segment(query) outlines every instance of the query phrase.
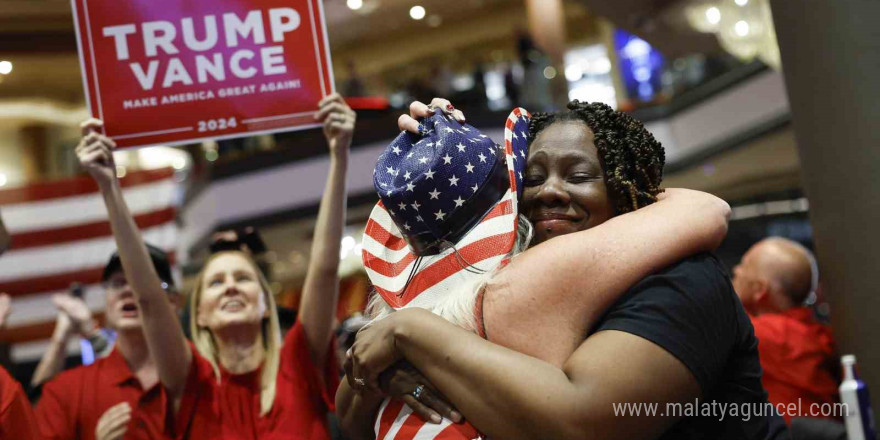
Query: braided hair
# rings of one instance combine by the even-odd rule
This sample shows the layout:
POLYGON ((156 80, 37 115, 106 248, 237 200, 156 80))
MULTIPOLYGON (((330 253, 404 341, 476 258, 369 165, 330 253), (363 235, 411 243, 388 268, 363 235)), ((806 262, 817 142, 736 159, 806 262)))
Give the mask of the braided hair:
POLYGON ((614 202, 618 214, 628 213, 657 201, 657 196, 662 190, 660 186, 665 158, 665 152, 661 145, 641 123, 627 114, 614 110, 606 104, 581 102, 575 100, 568 103, 566 112, 546 113, 541 112, 533 114, 529 127, 529 146, 541 131, 556 122, 571 121, 584 121, 594 135, 594 141, 603 170, 609 195, 614 202))

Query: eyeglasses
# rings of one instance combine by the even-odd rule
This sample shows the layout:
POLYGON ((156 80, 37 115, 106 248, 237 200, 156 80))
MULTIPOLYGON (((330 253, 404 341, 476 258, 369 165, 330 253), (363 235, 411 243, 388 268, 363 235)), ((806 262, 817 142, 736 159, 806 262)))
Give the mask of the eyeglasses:
POLYGON ((116 290, 122 290, 128 286, 127 280, 123 278, 112 278, 105 282, 105 287, 109 289, 116 290))
MULTIPOLYGON (((105 284, 106 288, 117 291, 122 290, 128 287, 128 283, 127 279, 121 278, 115 278, 108 280, 105 284)), ((171 286, 167 283, 163 281, 161 284, 162 289, 168 293, 172 293, 171 286)))

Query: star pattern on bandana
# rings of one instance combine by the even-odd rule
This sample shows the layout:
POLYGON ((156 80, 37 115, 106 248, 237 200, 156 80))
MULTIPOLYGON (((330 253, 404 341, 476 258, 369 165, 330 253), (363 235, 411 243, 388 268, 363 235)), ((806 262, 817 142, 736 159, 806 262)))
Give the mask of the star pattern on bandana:
MULTIPOLYGON (((401 133, 379 158, 374 175, 374 186, 381 191, 381 197, 386 209, 400 231, 409 234, 418 234, 443 229, 439 226, 459 210, 467 206, 470 199, 481 192, 481 188, 486 184, 498 161, 510 161, 503 148, 477 129, 442 115, 434 115, 421 121, 425 128, 422 135, 405 132, 401 133)), ((523 152, 519 152, 521 157, 514 164, 525 163, 523 152)))

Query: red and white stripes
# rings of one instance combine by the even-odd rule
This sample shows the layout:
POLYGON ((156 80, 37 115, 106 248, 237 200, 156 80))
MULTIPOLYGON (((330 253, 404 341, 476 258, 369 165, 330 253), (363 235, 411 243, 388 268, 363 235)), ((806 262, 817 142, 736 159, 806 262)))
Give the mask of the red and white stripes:
MULTIPOLYGON (((20 350, 22 345, 36 346, 51 335, 56 313, 50 299, 53 294, 67 291, 71 283, 78 282, 85 286, 85 298, 91 309, 100 315, 104 306, 104 295, 99 283, 102 270, 116 246, 111 231, 103 201, 93 180, 86 177, 29 185, 24 187, 0 190, 0 214, 12 237, 12 246, 0 259, 0 292, 11 294, 13 311, 4 330, 0 330, 0 340, 15 343, 13 355, 21 361, 40 350, 20 350)), ((178 187, 173 178, 173 169, 133 171, 121 180, 124 196, 146 241, 170 253, 172 261, 178 235, 175 203, 178 187)))
POLYGON ((399 296, 415 263, 416 258, 400 234, 398 229, 380 203, 374 210, 365 229, 363 245, 363 259, 366 270, 377 291, 394 309, 405 306, 426 307, 445 297, 453 289, 460 288, 463 281, 454 275, 468 270, 466 262, 485 271, 493 271, 511 249, 516 236, 516 216, 513 209, 513 193, 508 191, 502 200, 457 244, 455 250, 449 249, 437 255, 422 258, 418 271, 411 280, 404 295, 399 296))
POLYGON ((468 423, 456 424, 445 418, 440 424, 427 423, 413 413, 411 408, 399 400, 385 399, 378 412, 378 416, 374 426, 377 440, 411 440, 422 439, 445 440, 474 440, 482 438, 475 428, 468 423))

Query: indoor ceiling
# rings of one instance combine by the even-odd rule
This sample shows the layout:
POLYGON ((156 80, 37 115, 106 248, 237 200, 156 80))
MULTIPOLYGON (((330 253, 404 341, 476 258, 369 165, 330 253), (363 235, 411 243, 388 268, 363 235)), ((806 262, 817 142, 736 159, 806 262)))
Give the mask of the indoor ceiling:
POLYGON ((616 26, 640 37, 649 42, 667 57, 673 58, 692 53, 721 53, 722 50, 716 39, 715 35, 697 32, 688 25, 685 18, 684 8, 694 0, 577 0, 593 14, 600 16, 612 22, 616 26))
MULTIPOLYGON (((513 34, 510 30, 524 25, 525 1, 495 0, 472 0, 453 2, 442 0, 363 0, 363 5, 357 12, 348 8, 345 0, 323 0, 332 51, 339 54, 340 61, 354 58, 372 42, 387 52, 388 47, 400 47, 404 57, 411 58, 417 55, 401 47, 402 43, 432 30, 450 35, 448 39, 461 39, 462 25, 479 40, 485 40, 490 37, 473 31, 475 22, 484 21, 495 35, 496 40, 513 34), (426 18, 418 22, 410 18, 409 10, 417 3, 426 9, 426 18), (498 17, 511 22, 508 30, 497 25, 498 17)), ((0 4, 0 58, 14 61, 15 69, 0 85, 0 99, 31 97, 54 100, 64 103, 79 104, 83 101, 73 25, 69 0, 2 0, 0 4)), ((687 0, 565 0, 568 15, 573 11, 582 11, 584 6, 593 14, 609 18, 614 24, 642 36, 665 52, 674 53, 718 50, 714 37, 698 34, 677 23, 681 6, 687 0)), ((397 58, 384 63, 375 61, 371 70, 369 60, 357 59, 364 72, 388 70, 388 64, 400 63, 397 58)), ((591 30, 580 27, 568 30, 571 39, 591 30)), ((494 40, 479 45, 489 51, 497 47, 494 40)), ((368 51, 372 60, 377 58, 375 52, 368 51)), ((453 50, 460 51, 463 47, 457 44, 453 50)))
MULTIPOLYGON (((83 96, 69 0, 1 0, 0 5, 0 60, 11 59, 15 66, 12 74, 0 78, 0 99, 7 102, 25 99, 52 101, 70 106, 82 106, 83 96)), ((324 5, 331 46, 340 56, 337 62, 342 64, 347 54, 363 51, 368 44, 384 47, 415 36, 418 32, 448 34, 447 40, 455 39, 464 27, 471 28, 474 22, 492 23, 515 16, 510 11, 524 8, 524 1, 496 0, 470 0, 451 3, 444 0, 418 0, 426 10, 426 19, 416 22, 409 17, 409 8, 417 2, 413 0, 363 0, 364 6, 357 12, 346 7, 346 0, 325 0, 324 5), (439 16, 441 23, 436 30, 427 22, 433 14, 439 16)), ((689 0, 566 0, 567 11, 584 7, 591 13, 608 18, 617 26, 638 34, 665 52, 674 54, 694 51, 711 52, 719 49, 713 36, 691 32, 683 22, 681 10, 689 0)), ((714 191, 736 196, 758 177, 753 175, 754 163, 746 167, 750 151, 774 151, 786 159, 763 161, 771 169, 764 174, 775 176, 783 187, 796 181, 796 155, 792 138, 785 146, 750 146, 726 153, 712 160, 713 166, 696 166, 668 177, 667 182, 714 191), (729 168, 728 163, 739 165, 729 168)), ((586 30, 574 27, 567 32, 575 38, 586 30)), ((480 48, 490 51, 490 45, 480 44, 480 48)))
MULTIPOLYGON (((77 56, 75 36, 69 0, 3 0, 0 4, 0 60, 10 60, 15 64, 12 74, 0 78, 0 99, 34 98, 52 100, 62 103, 81 105, 84 100, 77 56)), ((438 32, 455 31, 456 23, 482 16, 488 17, 502 8, 510 8, 510 2, 503 0, 476 0, 456 3, 454 8, 445 0, 422 0, 417 2, 426 9, 426 18, 418 22, 409 17, 409 10, 416 2, 409 0, 363 0, 364 5, 357 12, 348 8, 345 0, 324 0, 324 9, 332 51, 346 56, 372 41, 383 47, 436 26, 438 32)))

